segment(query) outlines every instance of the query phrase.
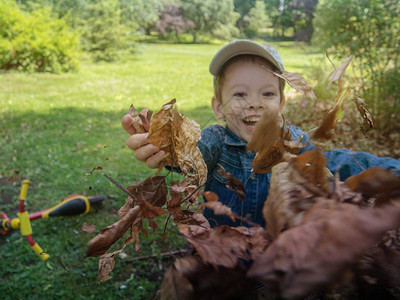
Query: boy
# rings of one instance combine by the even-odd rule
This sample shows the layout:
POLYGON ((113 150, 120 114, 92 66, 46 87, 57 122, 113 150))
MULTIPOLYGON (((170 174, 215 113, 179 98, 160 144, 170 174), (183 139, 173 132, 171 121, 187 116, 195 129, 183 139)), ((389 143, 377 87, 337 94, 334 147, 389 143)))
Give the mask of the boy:
MULTIPOLYGON (((261 45, 249 40, 236 40, 226 45, 219 50, 210 63, 210 72, 214 77, 214 95, 212 99, 212 107, 217 119, 226 119, 226 128, 214 124, 204 129, 198 145, 208 169, 208 175, 204 190, 215 192, 222 203, 230 207, 237 214, 263 226, 265 222, 262 215, 262 208, 268 194, 271 173, 263 174, 251 173, 252 165, 255 154, 246 148, 255 124, 263 113, 268 111, 271 116, 279 116, 286 100, 283 95, 284 81, 272 74, 269 70, 280 72, 284 69, 280 56, 272 47, 261 45), (243 202, 236 196, 235 192, 228 190, 225 186, 225 180, 216 172, 219 168, 218 164, 222 165, 228 173, 232 173, 243 182, 246 189, 246 198, 243 202)), ((379 158, 367 153, 352 153, 346 149, 339 152, 329 152, 325 153, 328 162, 327 167, 333 174, 338 171, 342 180, 359 173, 365 169, 378 166, 390 169, 400 169, 400 162, 390 158, 379 158)), ((165 153, 147 141, 147 133, 137 134, 130 124, 132 120, 128 114, 122 118, 122 126, 131 135, 127 141, 128 147, 135 151, 135 158, 145 162, 149 168, 157 168, 160 161, 165 153)), ((234 223, 226 216, 214 215, 212 211, 206 209, 204 214, 209 220, 211 226, 227 224, 231 226, 246 225, 238 221, 234 223)), ((288 128, 295 142, 303 135, 302 142, 307 144, 308 135, 293 125, 288 128)), ((303 152, 314 148, 310 144, 303 152)))

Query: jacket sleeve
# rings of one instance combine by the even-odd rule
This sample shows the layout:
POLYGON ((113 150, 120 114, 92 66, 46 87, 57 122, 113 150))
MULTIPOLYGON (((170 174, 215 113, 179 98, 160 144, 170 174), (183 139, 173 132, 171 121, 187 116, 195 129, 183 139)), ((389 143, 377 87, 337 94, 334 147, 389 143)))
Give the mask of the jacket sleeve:
MULTIPOLYGON (((332 149, 332 150, 324 153, 327 159, 327 168, 334 174, 339 171, 340 179, 343 181, 349 177, 356 175, 367 169, 375 167, 379 167, 396 171, 396 175, 400 176, 400 162, 395 159, 389 157, 381 158, 365 152, 353 152, 347 149, 332 149)), ((307 146, 301 150, 299 154, 314 149, 316 147, 309 143, 309 135, 298 128, 291 125, 290 130, 293 140, 297 140, 302 136, 302 142, 307 146)))

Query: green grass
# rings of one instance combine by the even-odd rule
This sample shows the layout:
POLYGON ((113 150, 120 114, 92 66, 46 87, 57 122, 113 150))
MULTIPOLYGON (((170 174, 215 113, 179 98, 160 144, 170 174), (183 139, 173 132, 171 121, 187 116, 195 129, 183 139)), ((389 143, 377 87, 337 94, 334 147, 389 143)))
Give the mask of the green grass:
MULTIPOLYGON (((84 258, 87 242, 94 236, 80 230, 83 223, 97 225, 96 234, 118 219, 116 212, 125 202, 126 196, 101 174, 105 172, 126 187, 156 173, 134 159, 132 151, 125 146, 127 135, 120 126, 120 120, 132 103, 139 110, 145 107, 155 111, 172 98, 176 98, 178 110, 190 119, 195 119, 203 128, 216 122, 211 109, 212 79, 208 72, 209 61, 221 45, 202 45, 140 44, 135 55, 126 57, 122 62, 107 64, 94 64, 83 61, 80 72, 59 75, 47 74, 26 74, 10 72, 0 74, 0 148, 1 152, 0 169, 0 212, 5 212, 10 217, 17 213, 20 179, 31 179, 27 200, 27 209, 32 212, 51 207, 70 194, 77 193, 89 195, 98 194, 109 195, 104 203, 85 216, 36 220, 32 223, 34 239, 52 256, 49 261, 41 262, 29 248, 25 238, 16 231, 5 237, 0 236, 0 293, 3 299, 53 299, 57 297, 64 299, 108 299, 122 298, 139 299, 150 298, 157 291, 164 266, 161 258, 142 260, 129 263, 127 259, 138 255, 131 244, 125 249, 128 256, 125 260, 117 258, 113 273, 114 278, 100 285, 97 281, 98 258, 84 258), (104 169, 87 176, 92 169, 99 166, 104 169), (69 269, 64 269, 59 260, 69 269)), ((303 73, 310 65, 311 58, 319 54, 308 53, 309 49, 296 47, 293 43, 283 42, 275 45, 282 54, 287 70, 303 73)), ((163 252, 182 247, 184 241, 175 234, 169 233, 166 243, 156 234, 141 237, 143 255, 163 252)), ((113 249, 119 249, 122 245, 121 241, 113 249)), ((161 229, 165 220, 160 220, 161 229)))

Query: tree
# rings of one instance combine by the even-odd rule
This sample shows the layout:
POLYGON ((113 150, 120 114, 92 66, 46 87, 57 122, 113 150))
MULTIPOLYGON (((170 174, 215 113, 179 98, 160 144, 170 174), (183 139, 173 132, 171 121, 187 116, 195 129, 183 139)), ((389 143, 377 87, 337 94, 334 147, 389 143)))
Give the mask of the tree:
POLYGON ((233 0, 221 0, 217 1, 213 0, 182 0, 182 7, 184 16, 189 20, 193 21, 195 25, 192 31, 194 42, 198 42, 198 34, 209 34, 218 38, 229 39, 233 36, 238 35, 239 31, 235 25, 239 15, 238 13, 234 12, 234 7, 233 0))
POLYGON ((254 7, 251 8, 247 17, 248 18, 244 18, 247 24, 244 29, 246 36, 252 37, 256 36, 259 32, 259 30, 264 28, 267 26, 268 20, 269 20, 267 15, 266 14, 265 3, 262 1, 256 1, 254 7))
POLYGON ((335 56, 341 59, 353 54, 355 57, 352 64, 360 83, 361 92, 374 112, 375 116, 386 122, 394 122, 392 115, 396 116, 400 110, 399 100, 400 94, 400 88, 398 83, 400 51, 399 43, 400 29, 400 2, 396 0, 326 0, 319 3, 315 14, 313 43, 328 51, 331 56, 335 56))
POLYGON ((167 33, 175 33, 177 40, 179 37, 182 33, 190 31, 196 25, 192 21, 185 19, 180 8, 174 5, 166 5, 161 13, 158 21, 155 26, 155 27, 160 33, 162 37, 166 37, 167 33))
POLYGON ((159 19, 159 15, 164 3, 159 0, 120 0, 120 4, 122 11, 122 18, 138 24, 141 29, 149 36, 151 30, 159 19))
POLYGON ((85 50, 92 54, 93 58, 97 61, 101 60, 108 61, 113 61, 118 59, 119 50, 127 47, 127 28, 121 24, 121 11, 118 7, 118 0, 105 0, 99 2, 90 4, 85 12, 85 17, 82 21, 81 31, 82 33, 82 43, 85 50))
POLYGON ((312 22, 314 17, 314 13, 318 0, 297 0, 292 2, 293 14, 293 24, 294 36, 296 40, 301 41, 305 41, 309 42, 312 36, 313 30, 312 22))

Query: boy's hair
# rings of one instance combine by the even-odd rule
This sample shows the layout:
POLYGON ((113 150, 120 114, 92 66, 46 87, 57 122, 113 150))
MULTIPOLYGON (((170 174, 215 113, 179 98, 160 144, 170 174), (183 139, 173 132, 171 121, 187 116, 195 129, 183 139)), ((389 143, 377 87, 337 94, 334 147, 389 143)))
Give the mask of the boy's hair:
MULTIPOLYGON (((250 40, 243 39, 239 39, 229 43, 221 48, 212 59, 209 68, 211 74, 214 75, 214 88, 215 96, 219 102, 221 99, 221 91, 226 67, 234 61, 241 59, 247 59, 256 62, 256 56, 261 60, 262 64, 266 64, 274 71, 280 73, 284 70, 283 64, 280 56, 274 48, 268 45, 263 45, 250 40)), ((285 83, 283 79, 279 78, 281 100, 283 97, 283 91, 285 83)))
MULTIPOLYGON (((259 56, 254 55, 250 55, 244 54, 246 55, 238 55, 232 58, 225 63, 220 70, 217 76, 214 76, 214 94, 218 102, 222 103, 222 87, 224 82, 225 76, 225 72, 228 66, 236 62, 240 61, 258 63, 262 66, 266 66, 269 69, 275 72, 279 72, 281 71, 275 67, 271 62, 264 58, 259 56)), ((285 83, 284 79, 278 78, 279 82, 280 96, 281 101, 283 97, 283 91, 285 83)))

